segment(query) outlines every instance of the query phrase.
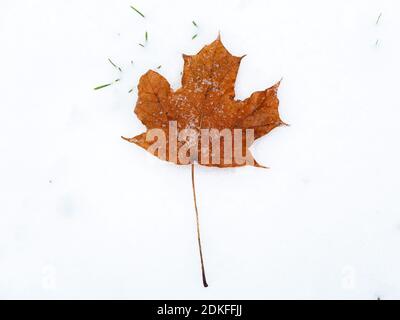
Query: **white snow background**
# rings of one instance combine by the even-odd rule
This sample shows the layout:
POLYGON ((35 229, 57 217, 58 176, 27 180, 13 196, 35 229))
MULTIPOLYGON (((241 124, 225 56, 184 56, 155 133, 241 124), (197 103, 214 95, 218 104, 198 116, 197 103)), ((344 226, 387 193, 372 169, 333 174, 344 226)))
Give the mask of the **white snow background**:
POLYGON ((155 1, 1 0, 0 9, 0 298, 62 299, 66 298, 157 299, 341 299, 400 299, 400 156, 399 147, 400 1, 325 1, 249 0, 155 1), (178 88, 183 64, 182 53, 194 54, 217 37, 219 30, 227 50, 236 55, 248 54, 241 64, 236 85, 236 97, 243 100, 254 91, 267 88, 283 77, 279 93, 281 118, 292 126, 278 128, 256 142, 252 149, 257 160, 271 169, 265 170, 251 167, 232 169, 196 168, 196 183, 206 267, 210 288, 202 288, 189 166, 181 167, 163 162, 119 137, 140 134, 144 127, 133 113, 139 77, 149 69, 161 65, 159 72, 168 79, 174 89, 178 88), (120 83, 97 91, 92 88, 120 77, 120 83), (108 62, 108 57, 122 67, 122 74, 108 62), (145 20, 131 9, 132 4, 146 15, 145 20), (149 37, 147 45, 141 48, 146 30, 149 37))

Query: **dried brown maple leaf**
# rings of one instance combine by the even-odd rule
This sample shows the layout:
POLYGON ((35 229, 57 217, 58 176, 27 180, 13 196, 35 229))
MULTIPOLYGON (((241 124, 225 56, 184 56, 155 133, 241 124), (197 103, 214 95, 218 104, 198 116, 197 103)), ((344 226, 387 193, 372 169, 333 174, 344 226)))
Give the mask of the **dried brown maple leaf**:
POLYGON ((132 138, 123 138, 149 151, 160 158, 178 164, 192 164, 192 184, 196 213, 198 238, 204 286, 207 286, 201 247, 198 214, 195 192, 194 179, 194 161, 206 166, 225 167, 234 167, 246 165, 261 167, 254 159, 248 149, 253 141, 266 134, 283 123, 279 116, 277 92, 280 82, 265 90, 255 92, 248 98, 242 101, 234 99, 234 86, 242 57, 233 56, 226 50, 219 37, 213 42, 203 48, 194 56, 184 55, 184 67, 182 79, 182 87, 175 91, 172 90, 167 80, 157 72, 150 70, 141 77, 138 86, 138 98, 135 109, 136 115, 147 128, 146 132, 132 138), (231 138, 236 133, 241 133, 239 146, 225 144, 226 138, 218 140, 217 148, 209 148, 210 142, 209 134, 203 141, 205 129, 222 131, 230 133, 231 138), (156 149, 151 147, 155 141, 153 130, 162 130, 165 147, 156 149), (191 131, 181 139, 181 136, 171 138, 173 134, 171 123, 175 123, 177 132, 187 130, 191 131), (183 149, 183 154, 193 150, 189 157, 180 157, 178 150, 183 149), (235 147, 239 149, 240 155, 246 154, 245 158, 236 156, 235 147), (252 139, 247 141, 247 132, 252 132, 252 139))
MULTIPOLYGON (((166 147, 164 159, 179 164, 189 164, 195 161, 202 165, 221 167, 234 167, 249 164, 260 166, 252 157, 247 144, 243 140, 241 154, 247 153, 251 161, 242 161, 240 164, 234 156, 225 161, 224 155, 225 147, 224 141, 220 138, 220 161, 213 163, 212 158, 212 151, 202 155, 201 129, 231 130, 233 135, 233 129, 242 130, 245 139, 245 129, 253 129, 255 140, 266 134, 276 127, 284 124, 279 117, 277 91, 280 82, 263 91, 254 92, 250 97, 242 101, 234 99, 234 87, 239 66, 243 57, 237 57, 230 54, 223 45, 219 37, 215 41, 205 47, 197 54, 192 56, 184 55, 184 69, 182 79, 182 87, 174 92, 165 78, 155 71, 150 70, 140 78, 138 89, 138 98, 135 109, 136 115, 147 128, 147 132, 126 140, 136 144, 148 151, 153 141, 145 140, 149 130, 157 128, 165 131, 166 141, 166 147), (181 161, 175 152, 171 152, 170 131, 169 125, 170 121, 176 121, 178 132, 183 129, 192 129, 197 131, 196 155, 186 162, 181 161)), ((177 150, 188 141, 177 141, 177 150)), ((160 154, 151 152, 161 158, 160 154)))

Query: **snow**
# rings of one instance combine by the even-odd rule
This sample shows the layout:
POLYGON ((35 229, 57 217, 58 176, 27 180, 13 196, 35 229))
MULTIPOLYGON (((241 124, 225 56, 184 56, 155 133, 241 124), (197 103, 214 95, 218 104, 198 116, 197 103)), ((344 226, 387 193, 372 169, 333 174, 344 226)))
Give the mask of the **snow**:
POLYGON ((0 298, 11 298, 232 299, 313 299, 393 299, 400 298, 400 211, 398 190, 400 186, 400 153, 398 147, 400 106, 398 76, 400 72, 399 15, 400 3, 394 0, 348 1, 229 0, 177 1, 136 0, 132 1, 78 0, 2 0, 0 6, 1 71, 0 84, 0 298), (257 161, 271 169, 244 168, 228 169, 196 168, 196 184, 205 261, 209 288, 202 288, 189 166, 180 167, 161 161, 119 137, 140 134, 144 128, 132 112, 137 96, 138 78, 149 69, 157 69, 177 90, 183 64, 182 53, 193 54, 216 38, 219 31, 226 48, 236 56, 247 55, 242 61, 236 85, 237 98, 242 99, 283 79, 279 91, 282 119, 291 127, 280 127, 256 142, 252 150, 257 161), (97 91, 92 88, 118 79, 122 81, 97 91), (123 69, 122 74, 108 62, 108 57, 123 69), (131 4, 144 13, 145 20, 131 9, 131 4), (144 48, 137 44, 144 42, 146 30, 149 38, 144 48))

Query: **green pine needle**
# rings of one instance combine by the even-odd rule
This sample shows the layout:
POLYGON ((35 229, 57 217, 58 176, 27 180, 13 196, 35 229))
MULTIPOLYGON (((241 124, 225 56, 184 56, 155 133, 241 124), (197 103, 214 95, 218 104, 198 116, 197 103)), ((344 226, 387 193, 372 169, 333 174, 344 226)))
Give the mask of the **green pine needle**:
POLYGON ((109 58, 108 57, 108 61, 112 64, 113 67, 117 69, 121 72, 122 72, 122 69, 118 66, 109 58))
POLYGON ((101 85, 94 88, 94 90, 98 90, 109 86, 113 84, 112 83, 108 83, 108 84, 101 85))
POLYGON ((193 34, 192 40, 194 40, 198 35, 199 34, 195 34, 194 36, 193 34))
POLYGON ((192 21, 192 24, 196 27, 198 27, 197 23, 194 21, 192 21))
POLYGON ((145 15, 140 12, 139 10, 132 6, 130 6, 131 8, 141 16, 144 18, 145 18, 145 15))
POLYGON ((104 88, 105 88, 112 85, 113 84, 120 81, 120 79, 117 79, 112 82, 107 84, 100 85, 94 88, 94 90, 98 90, 104 88))

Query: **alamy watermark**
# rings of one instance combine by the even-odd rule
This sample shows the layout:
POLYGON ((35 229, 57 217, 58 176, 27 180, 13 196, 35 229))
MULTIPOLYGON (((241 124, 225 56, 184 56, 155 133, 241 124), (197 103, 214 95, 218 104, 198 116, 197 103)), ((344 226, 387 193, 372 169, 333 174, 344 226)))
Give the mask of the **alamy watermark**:
POLYGON ((158 128, 149 129, 146 134, 146 142, 149 146, 146 150, 164 160, 167 160, 182 164, 188 164, 196 160, 204 165, 213 164, 217 165, 221 164, 228 165, 232 164, 241 165, 254 165, 254 159, 248 149, 254 141, 254 129, 232 129, 228 128, 222 129, 199 129, 189 126, 179 130, 176 121, 169 121, 168 129, 167 133, 164 129, 158 128))

